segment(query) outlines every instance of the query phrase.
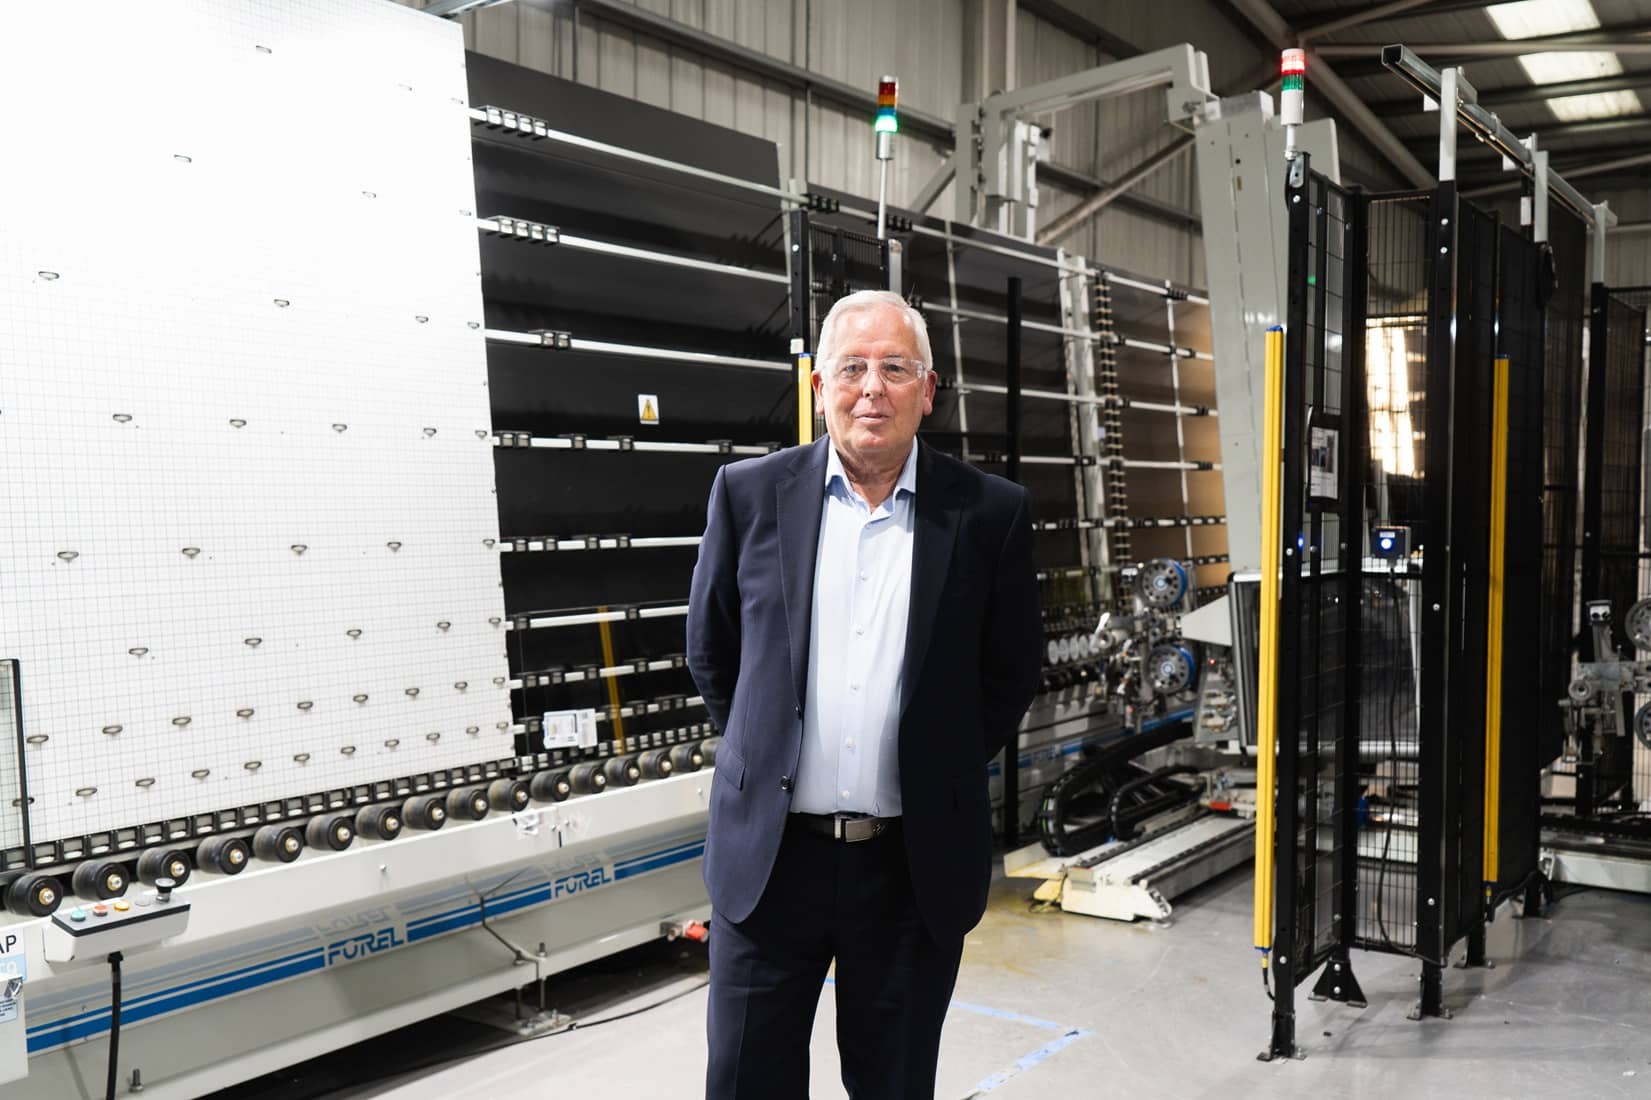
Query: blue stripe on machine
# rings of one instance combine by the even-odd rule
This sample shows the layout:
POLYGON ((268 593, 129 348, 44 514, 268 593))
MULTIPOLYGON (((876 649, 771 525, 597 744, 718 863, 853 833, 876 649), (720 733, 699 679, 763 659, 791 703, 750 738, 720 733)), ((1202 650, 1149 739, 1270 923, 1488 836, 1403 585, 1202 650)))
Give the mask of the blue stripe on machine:
MULTIPOLYGON (((294 955, 233 970, 218 976, 157 991, 122 1004, 122 1025, 192 1007, 325 968, 326 951, 319 947, 294 955)), ((103 1008, 39 1025, 28 1030, 27 1047, 30 1055, 108 1031, 110 1010, 103 1008)), ((703 839, 630 859, 615 867, 615 881, 702 856, 704 848, 703 839)), ((480 923, 481 907, 474 905, 408 924, 408 942, 430 938, 440 933, 480 923)), ((486 901, 489 917, 552 900, 555 883, 539 885, 486 901)))

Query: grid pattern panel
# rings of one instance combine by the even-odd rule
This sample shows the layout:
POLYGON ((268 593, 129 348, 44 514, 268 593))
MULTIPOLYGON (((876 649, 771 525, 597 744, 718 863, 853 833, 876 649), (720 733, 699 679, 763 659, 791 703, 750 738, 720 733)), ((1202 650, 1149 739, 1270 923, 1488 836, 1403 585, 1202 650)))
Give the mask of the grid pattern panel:
POLYGON ((1400 528, 1408 534, 1409 555, 1366 560, 1361 590, 1360 761, 1366 808, 1359 834, 1357 943, 1379 949, 1413 950, 1415 945, 1419 738, 1422 550, 1426 543, 1422 490, 1425 468, 1427 297, 1431 265, 1426 246, 1429 194, 1372 197, 1368 215, 1368 286, 1365 369, 1372 479, 1367 502, 1372 526, 1400 528))
MULTIPOLYGON (((471 179, 460 29, 389 4, 195 0, 155 10, 103 3, 66 38, 52 4, 17 10, 0 45, 0 86, 14 103, 54 88, 53 111, 11 112, 3 137, 12 162, 34 167, 0 178, 0 311, 13 321, 0 336, 0 450, 7 470, 0 505, 13 520, 0 537, 0 656, 20 661, 34 842, 509 755, 511 749, 471 179), (106 118, 109 86, 122 87, 121 120, 90 142, 68 120, 106 118), (343 109, 373 125, 346 129, 321 122, 343 109), (359 42, 395 38, 396 51, 360 50, 359 42), (64 72, 97 72, 98 80, 63 80, 64 72)), ((21 818, 4 823, 0 844, 19 843, 21 818)), ((16 768, 1 780, 16 799, 16 768)))

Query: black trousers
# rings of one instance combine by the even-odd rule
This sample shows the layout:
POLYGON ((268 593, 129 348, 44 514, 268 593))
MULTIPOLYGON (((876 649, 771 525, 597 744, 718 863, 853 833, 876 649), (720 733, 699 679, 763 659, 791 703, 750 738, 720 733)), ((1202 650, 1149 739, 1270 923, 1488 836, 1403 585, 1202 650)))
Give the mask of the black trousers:
POLYGON ((801 1100, 808 1096, 810 1039, 815 1012, 830 964, 836 961, 837 1032, 843 1082, 852 1100, 932 1100, 941 1030, 960 961, 963 941, 937 943, 923 924, 914 903, 902 836, 898 828, 872 840, 847 845, 792 824, 787 826, 774 871, 759 904, 747 920, 737 924, 713 916, 710 943, 707 1100, 801 1100))

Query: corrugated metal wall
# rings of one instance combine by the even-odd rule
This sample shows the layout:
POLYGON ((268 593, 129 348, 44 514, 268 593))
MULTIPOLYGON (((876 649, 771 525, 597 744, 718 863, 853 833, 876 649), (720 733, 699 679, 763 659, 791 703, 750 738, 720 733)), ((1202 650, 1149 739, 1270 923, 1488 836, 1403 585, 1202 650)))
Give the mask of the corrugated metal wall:
MULTIPOLYGON (((575 23, 573 0, 517 0, 462 17, 467 45, 479 52, 764 137, 780 145, 783 173, 861 195, 875 195, 876 176, 869 119, 721 63, 601 19, 588 6, 575 23)), ((883 71, 900 75, 902 106, 951 120, 964 93, 966 13, 980 0, 637 0, 637 7, 808 71, 870 90, 883 71)), ((1218 91, 1233 91, 1267 56, 1217 0, 1125 4, 1103 0, 1063 0, 1065 7, 1143 51, 1190 40, 1209 55, 1212 82, 1218 91)), ((1045 121, 1054 127, 1053 160, 1093 178, 1116 179, 1178 134, 1164 123, 1162 94, 1149 92, 1066 111, 1045 121)), ((1196 286, 1205 285, 1204 251, 1197 231, 1115 203, 1059 244, 1113 267, 1196 286)), ((1107 60, 1094 46, 1024 10, 1016 15, 1017 87, 1077 71, 1107 60)), ((893 202, 907 203, 942 162, 941 151, 908 134, 900 141, 889 184, 893 202)), ((1137 193, 1197 214, 1194 158, 1189 151, 1138 185, 1137 193)), ((1380 187, 1389 175, 1367 150, 1343 135, 1344 176, 1380 187)), ((1041 193, 1040 221, 1046 223, 1083 197, 1045 184, 1041 193)), ((951 216, 950 188, 930 210, 951 216)), ((417 7, 427 0, 400 0, 417 7)))

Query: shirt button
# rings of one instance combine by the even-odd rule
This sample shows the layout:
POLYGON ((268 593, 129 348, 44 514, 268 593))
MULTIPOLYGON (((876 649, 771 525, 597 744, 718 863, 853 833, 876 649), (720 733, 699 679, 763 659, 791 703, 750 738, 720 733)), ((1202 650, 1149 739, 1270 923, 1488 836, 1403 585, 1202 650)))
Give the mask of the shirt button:
POLYGON ((862 625, 858 625, 854 628, 857 635, 863 635, 865 631, 865 627, 862 625))
POLYGON ((854 740, 852 738, 848 738, 845 742, 845 748, 852 750, 855 746, 854 740))
POLYGON ((846 799, 850 797, 851 792, 847 789, 843 789, 840 793, 842 798, 846 799))
POLYGON ((850 687, 852 691, 857 691, 860 689, 860 685, 857 683, 851 683, 850 687))
POLYGON ((869 579, 869 575, 866 571, 861 571, 858 575, 860 580, 864 581, 869 579))

